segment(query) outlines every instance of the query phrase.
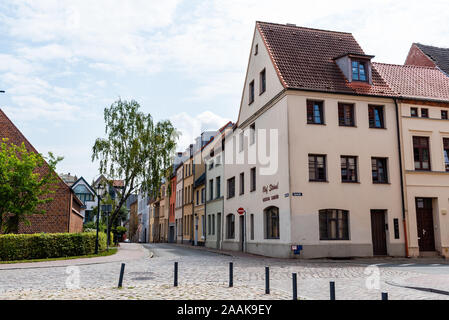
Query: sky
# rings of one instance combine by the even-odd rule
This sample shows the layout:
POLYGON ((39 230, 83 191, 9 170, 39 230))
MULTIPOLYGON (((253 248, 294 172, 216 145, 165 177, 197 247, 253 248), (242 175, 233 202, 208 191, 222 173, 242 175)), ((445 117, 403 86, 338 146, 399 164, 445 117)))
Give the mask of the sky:
POLYGON ((202 130, 216 130, 230 120, 235 122, 237 118, 255 22, 263 21, 340 31, 351 32, 367 54, 375 55, 374 61, 398 64, 403 64, 411 44, 415 42, 449 48, 449 0, 420 1, 384 0, 369 1, 229 0, 216 1, 186 0, 20 0, 12 1, 0 0, 0 90, 6 90, 6 94, 0 94, 0 106, 38 151, 45 154, 49 151, 64 158, 56 171, 84 177, 89 181, 98 176, 98 164, 91 161, 91 151, 96 137, 104 137, 103 110, 118 99, 134 99, 139 102, 143 111, 152 115, 155 121, 169 119, 181 133, 178 150, 183 151, 202 130))

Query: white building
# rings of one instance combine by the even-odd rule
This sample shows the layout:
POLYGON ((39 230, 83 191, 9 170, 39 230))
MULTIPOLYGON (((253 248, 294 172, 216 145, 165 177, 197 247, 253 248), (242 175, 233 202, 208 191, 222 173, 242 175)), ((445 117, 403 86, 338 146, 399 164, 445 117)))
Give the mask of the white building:
POLYGON ((79 199, 83 202, 84 206, 81 212, 84 218, 84 223, 94 221, 96 217, 94 217, 92 211, 94 207, 97 207, 98 203, 97 204, 98 199, 95 191, 86 180, 81 176, 77 181, 73 183, 71 187, 74 192, 79 199))

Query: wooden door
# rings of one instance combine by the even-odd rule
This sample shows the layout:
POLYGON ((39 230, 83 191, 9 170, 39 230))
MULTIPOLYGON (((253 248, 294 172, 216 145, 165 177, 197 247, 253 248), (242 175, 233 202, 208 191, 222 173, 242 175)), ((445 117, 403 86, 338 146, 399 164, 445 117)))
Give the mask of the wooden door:
POLYGON ((387 255, 386 233, 385 216, 385 210, 371 210, 371 219, 372 237, 373 251, 373 255, 387 255))
POLYGON ((432 198, 416 198, 416 211, 417 225, 418 239, 419 251, 435 251, 434 227, 433 222, 433 217, 432 198))

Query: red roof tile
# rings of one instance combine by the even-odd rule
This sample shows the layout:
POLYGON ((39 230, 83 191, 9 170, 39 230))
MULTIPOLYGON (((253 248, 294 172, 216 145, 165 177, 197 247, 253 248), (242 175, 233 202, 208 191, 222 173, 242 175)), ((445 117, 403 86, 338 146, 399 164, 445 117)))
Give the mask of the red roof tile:
POLYGON ((373 63, 373 66, 385 80, 398 96, 406 98, 414 98, 434 100, 449 101, 449 78, 442 72, 438 68, 407 65, 397 65, 381 63, 373 63))
POLYGON ((262 22, 257 22, 256 27, 260 32, 283 85, 287 88, 318 90, 327 92, 387 96, 395 95, 376 70, 372 72, 372 85, 348 82, 336 63, 334 59, 345 54, 366 55, 350 32, 348 33, 314 29, 288 25, 284 25, 262 22))

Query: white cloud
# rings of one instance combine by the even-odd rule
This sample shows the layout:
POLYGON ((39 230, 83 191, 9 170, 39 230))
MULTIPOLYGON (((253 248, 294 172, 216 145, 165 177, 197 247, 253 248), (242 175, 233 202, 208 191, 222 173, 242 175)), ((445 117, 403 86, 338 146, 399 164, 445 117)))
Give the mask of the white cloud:
POLYGON ((196 137, 198 137, 202 132, 207 131, 216 131, 226 124, 230 120, 222 117, 218 115, 211 111, 206 111, 194 116, 190 115, 185 112, 180 113, 170 117, 170 120, 177 129, 181 134, 178 143, 177 151, 183 151, 190 145, 188 144, 194 143, 196 137))

